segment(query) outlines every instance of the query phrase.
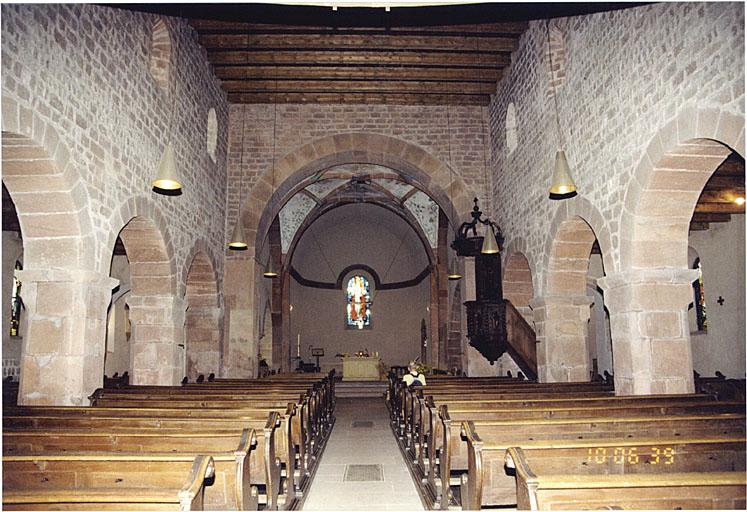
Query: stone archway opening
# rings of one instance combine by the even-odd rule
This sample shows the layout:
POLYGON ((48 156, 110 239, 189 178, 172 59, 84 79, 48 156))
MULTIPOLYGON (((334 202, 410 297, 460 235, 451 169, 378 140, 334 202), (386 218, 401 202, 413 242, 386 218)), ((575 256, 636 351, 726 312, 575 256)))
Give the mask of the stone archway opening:
POLYGON ((217 284, 214 269, 210 259, 204 252, 198 252, 194 257, 187 272, 185 297, 186 303, 185 338, 186 342, 186 375, 191 381, 201 374, 208 375, 210 372, 220 376, 221 353, 220 355, 221 336, 220 321, 221 312, 218 302, 217 284))
POLYGON ((537 353, 539 377, 542 382, 560 382, 587 381, 591 379, 592 360, 588 334, 592 297, 587 296, 587 289, 592 249, 597 239, 594 230, 582 217, 575 215, 562 221, 555 232, 548 261, 546 294, 540 303, 534 303, 534 318, 538 343, 537 353))
MULTIPOLYGON (((46 142, 56 141, 51 148, 31 137, 7 130, 2 131, 2 182, 16 209, 19 229, 23 240, 23 270, 16 270, 15 275, 23 284, 22 298, 25 306, 26 329, 22 340, 18 403, 22 405, 83 405, 88 403, 87 397, 102 383, 106 311, 106 303, 114 282, 92 271, 93 251, 92 235, 81 228, 88 225, 88 208, 79 189, 81 185, 68 159, 68 153, 52 129, 34 115, 28 118, 34 122, 34 130, 29 126, 18 127, 25 133, 47 133, 46 142)), ((3 117, 3 125, 13 123, 12 111, 19 107, 8 99, 8 116, 3 117)))
MULTIPOLYGON (((700 196, 707 182, 732 151, 722 140, 739 141, 744 125, 743 119, 735 119, 733 115, 716 111, 702 111, 678 120, 657 134, 636 172, 636 177, 626 195, 621 238, 621 273, 604 279, 603 285, 612 305, 610 311, 615 357, 615 385, 617 394, 690 393, 694 391, 692 346, 688 323, 688 307, 693 301, 692 283, 697 277, 697 270, 688 268, 689 227, 700 196), (707 138, 698 137, 698 130, 708 130, 707 138), (730 118, 732 122, 722 124, 718 118, 730 118)), ((744 351, 743 342, 738 345, 744 351)))
POLYGON ((127 222, 119 233, 129 265, 131 295, 127 300, 132 331, 130 339, 130 383, 149 385, 174 385, 179 383, 184 373, 184 302, 175 296, 176 288, 172 262, 162 235, 155 222, 145 216, 135 216, 127 222))

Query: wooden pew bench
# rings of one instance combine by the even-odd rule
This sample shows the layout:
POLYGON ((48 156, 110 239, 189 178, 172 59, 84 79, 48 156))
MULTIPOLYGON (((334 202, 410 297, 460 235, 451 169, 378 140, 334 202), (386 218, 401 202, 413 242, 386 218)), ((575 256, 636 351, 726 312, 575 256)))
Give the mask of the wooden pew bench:
MULTIPOLYGON (((184 436, 188 434, 197 436, 228 434, 237 440, 244 434, 246 429, 253 429, 257 440, 257 448, 249 459, 249 471, 250 483, 260 489, 260 502, 265 503, 271 509, 292 505, 295 498, 295 477, 293 469, 295 456, 293 446, 287 444, 290 423, 282 420, 276 411, 263 418, 212 418, 136 417, 115 416, 109 417, 75 416, 13 416, 3 415, 3 435, 30 432, 42 432, 48 435, 60 431, 72 431, 96 433, 103 433, 108 435, 146 433, 163 436, 174 434, 184 436), (285 464, 286 470, 283 475, 281 460, 285 464)), ((165 443, 160 451, 171 449, 165 443)))
POLYGON ((507 463, 516 468, 517 491, 517 509, 523 510, 576 509, 582 508, 685 509, 744 509, 747 480, 744 465, 744 442, 740 449, 735 446, 733 450, 720 451, 696 450, 697 445, 678 445, 676 454, 672 458, 671 473, 665 464, 651 464, 652 459, 661 461, 661 455, 644 454, 637 455, 638 464, 625 464, 624 473, 605 474, 614 464, 580 463, 588 460, 587 450, 564 450, 563 454, 554 454, 555 449, 525 451, 520 448, 509 448, 506 457, 507 463), (642 459, 650 463, 640 463, 642 459))
POLYGON ((467 404, 459 403, 442 403, 440 412, 436 413, 435 404, 430 400, 425 401, 427 423, 419 427, 420 434, 416 443, 419 448, 413 461, 424 475, 428 474, 431 460, 435 460, 445 442, 449 442, 451 446, 452 469, 462 469, 466 460, 463 450, 464 446, 459 443, 460 430, 452 425, 460 425, 462 421, 476 420, 527 419, 558 419, 580 417, 591 418, 613 416, 617 417, 656 416, 687 414, 706 414, 739 413, 744 411, 744 402, 716 402, 705 396, 692 395, 683 397, 669 396, 657 397, 653 395, 636 399, 613 398, 573 402, 566 400, 556 402, 546 401, 531 402, 497 403, 491 408, 486 407, 473 409, 467 404), (445 439, 445 435, 450 436, 450 441, 445 439))
POLYGON ((241 415, 259 415, 265 417, 268 410, 281 412, 290 419, 291 424, 288 428, 295 451, 300 463, 292 465, 298 472, 299 484, 309 473, 311 466, 318 457, 321 448, 331 429, 326 423, 322 424, 311 416, 307 400, 301 400, 295 404, 283 399, 257 400, 252 397, 245 399, 239 397, 230 399, 214 398, 207 396, 175 396, 171 398, 151 398, 134 395, 130 397, 100 397, 92 398, 93 409, 105 408, 110 409, 122 408, 129 411, 134 409, 175 410, 182 409, 189 416, 199 416, 201 410, 242 411, 241 415), (249 410, 259 412, 252 414, 249 410))
POLYGON ((3 509, 11 510, 202 510, 206 481, 213 476, 214 467, 213 460, 208 456, 193 457, 177 454, 116 454, 103 453, 13 455, 3 456, 3 509))
POLYGON ((166 433, 149 430, 130 432, 98 432, 55 429, 47 431, 17 432, 5 432, 3 436, 3 455, 22 455, 96 452, 159 453, 166 449, 171 453, 193 456, 207 455, 213 458, 215 481, 204 490, 204 510, 258 510, 258 489, 251 485, 251 461, 257 446, 255 430, 245 429, 239 437, 236 432, 166 433))
MULTIPOLYGON (((555 419, 522 419, 480 420, 471 422, 471 427, 483 441, 488 440, 520 446, 522 442, 546 439, 597 439, 601 438, 684 437, 723 435, 745 435, 745 413, 717 414, 641 417, 583 417, 555 419)), ((441 508, 447 508, 451 497, 450 485, 461 485, 460 477, 453 478, 452 471, 468 471, 468 445, 461 442, 461 429, 452 429, 445 425, 442 448, 433 456, 427 477, 427 490, 434 500, 440 503, 441 508)))
POLYGON ((662 470, 686 471, 707 471, 738 470, 740 466, 744 468, 745 437, 741 435, 722 435, 691 437, 656 437, 581 439, 551 439, 524 441, 519 444, 515 441, 483 440, 468 423, 464 427, 468 453, 468 472, 461 475, 460 485, 462 509, 473 510, 487 506, 514 505, 517 501, 515 476, 504 465, 506 450, 514 445, 532 455, 558 458, 552 462, 558 468, 566 465, 568 471, 580 473, 587 471, 596 474, 601 472, 616 473, 632 473, 651 470, 658 464, 662 470), (676 457, 687 453, 689 458, 676 457))
POLYGON ((323 442, 328 435, 334 422, 333 416, 322 415, 309 397, 292 394, 272 395, 267 397, 251 394, 222 395, 206 393, 185 393, 178 395, 151 393, 138 394, 132 393, 123 396, 97 391, 91 398, 91 405, 95 407, 136 409, 143 408, 172 409, 176 408, 193 409, 263 409, 270 408, 274 410, 286 409, 289 402, 295 404, 297 411, 292 420, 295 424, 294 430, 303 439, 303 445, 300 438, 295 441, 300 445, 299 452, 304 456, 304 463, 308 463, 308 458, 316 455, 323 442))

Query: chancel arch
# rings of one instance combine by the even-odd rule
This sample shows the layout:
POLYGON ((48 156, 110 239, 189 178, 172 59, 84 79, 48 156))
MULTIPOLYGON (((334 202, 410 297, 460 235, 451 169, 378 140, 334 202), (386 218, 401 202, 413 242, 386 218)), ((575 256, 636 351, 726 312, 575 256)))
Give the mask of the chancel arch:
MULTIPOLYGON (((232 255, 226 262, 227 283, 231 281, 230 273, 245 276, 245 284, 226 287, 226 301, 236 305, 227 311, 227 327, 229 332, 248 320, 256 332, 258 312, 254 308, 258 296, 268 292, 267 285, 261 282, 261 272, 268 258, 270 226, 276 221, 281 210, 290 199, 299 196, 298 192, 314 183, 320 174, 333 167, 353 164, 379 166, 394 170, 402 182, 416 189, 412 193, 426 195, 443 214, 444 233, 441 252, 437 259, 440 272, 431 274, 432 285, 446 287, 446 268, 448 264, 448 231, 453 231, 458 223, 456 219, 466 215, 471 210, 474 193, 470 192, 458 173, 420 147, 396 138, 377 134, 355 133, 330 136, 301 147, 277 161, 273 169, 268 169, 254 186, 242 206, 239 216, 250 243, 249 250, 243 255, 232 255), (258 204, 265 204, 263 209, 256 208, 258 204), (442 272, 444 279, 438 280, 442 272), (452 227, 446 229, 446 222, 452 227)), ((446 326, 448 294, 433 293, 429 324, 435 332, 429 333, 431 348, 446 365, 446 348, 439 343, 439 339, 448 339, 446 326)), ((254 341, 235 338, 230 332, 225 339, 231 340, 229 351, 250 356, 255 350, 246 350, 254 341)), ((273 336, 282 336, 278 329, 283 323, 273 322, 273 336)), ((243 374, 250 370, 237 368, 230 372, 243 374)), ((403 197, 404 201, 417 200, 414 196, 403 197)), ((393 195, 392 191, 379 190, 384 195, 393 195)), ((280 312, 273 304, 273 315, 280 312)), ((279 299, 279 290, 272 293, 279 299)))

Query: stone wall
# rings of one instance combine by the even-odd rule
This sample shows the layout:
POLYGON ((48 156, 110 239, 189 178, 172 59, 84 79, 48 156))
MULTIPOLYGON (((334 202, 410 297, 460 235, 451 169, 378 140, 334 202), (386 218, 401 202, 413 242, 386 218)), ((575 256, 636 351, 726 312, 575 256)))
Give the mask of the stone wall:
MULTIPOLYGON (((559 19, 553 22, 565 32, 565 78, 557 91, 560 125, 571 170, 581 196, 599 212, 603 225, 591 227, 609 232, 610 252, 604 256, 607 274, 619 268, 620 230, 623 201, 638 162, 644 157, 649 143, 665 125, 688 107, 714 107, 744 115, 744 7, 738 3, 663 3, 580 17, 559 19)), ((552 234, 547 230, 561 205, 547 198, 558 140, 553 99, 547 95, 548 79, 546 72, 547 46, 545 22, 532 22, 523 37, 490 105, 493 164, 493 203, 508 245, 517 237, 524 238, 530 266, 538 270, 534 278, 535 294, 543 294, 547 273, 542 264, 552 234), (505 115, 510 102, 515 104, 519 145, 510 155, 505 143, 505 115)))
MULTIPOLYGON (((186 21, 91 5, 2 5, 2 121, 4 154, 13 156, 12 166, 4 162, 3 180, 15 202, 24 234, 30 338, 50 335, 71 336, 53 349, 49 344, 30 341, 26 362, 34 367, 21 380, 21 401, 32 388, 34 403, 80 403, 99 381, 103 370, 106 303, 114 282, 108 278, 112 251, 118 233, 134 216, 147 217, 163 239, 172 284, 171 292, 180 301, 184 295, 186 274, 196 245, 204 245, 222 282, 225 210, 228 103, 192 30, 186 21), (173 145, 184 194, 173 198, 156 194, 150 189, 166 144, 173 145), (218 126, 215 159, 208 153, 208 116, 214 108, 218 126), (57 300, 46 299, 49 281, 63 283, 56 287, 57 300), (54 376, 66 373, 74 376, 62 387, 54 376), (70 302, 69 297, 83 297, 82 303, 70 302), (75 327, 49 332, 69 323, 75 327), (32 160, 46 159, 38 169, 32 160)), ((175 311, 169 340, 175 346, 183 341, 183 325, 177 325, 184 312, 175 311)), ((179 356, 167 362, 178 373, 179 356)))
MULTIPOLYGON (((22 116, 31 115, 55 129, 83 183, 96 247, 95 269, 108 274, 114 238, 122 227, 116 223, 120 206, 134 196, 153 204, 168 220, 162 228, 170 231, 181 294, 184 290, 185 259, 197 239, 204 238, 210 247, 223 248, 220 228, 224 225, 225 170, 228 112, 228 103, 207 61, 204 49, 197 44, 196 35, 186 21, 91 5, 2 5, 2 75, 3 115, 18 118, 17 104, 22 116), (160 88, 149 70, 153 28, 160 19, 168 24, 172 51, 168 91, 160 88), (183 196, 166 198, 150 191, 164 147, 170 141, 175 149, 177 165, 183 181, 183 196), (207 152, 207 121, 210 108, 216 108, 219 128, 217 162, 212 161, 207 152)), ((19 125, 10 119, 3 119, 3 130, 19 125)))
MULTIPOLYGON (((226 240, 230 237, 237 216, 241 184, 243 202, 248 196, 249 192, 262 175, 271 172, 273 152, 273 130, 275 134, 275 164, 282 158, 307 143, 335 134, 361 132, 389 135, 421 147, 447 165, 451 161, 455 176, 462 179, 472 195, 478 197, 484 212, 489 215, 490 207, 485 192, 485 163, 491 156, 483 153, 484 143, 483 128, 488 129, 487 109, 482 107, 409 106, 403 105, 283 105, 232 105, 230 111, 231 130, 229 147, 226 240), (241 169, 242 115, 244 118, 243 155, 243 173, 241 169)), ((276 178, 275 187, 281 185, 276 178)))
POLYGON ((687 224, 703 184, 730 150, 707 140, 712 138, 744 155, 744 5, 737 3, 665 3, 552 21, 553 51, 562 45, 562 62, 553 62, 554 74, 548 74, 547 28, 543 22, 531 22, 490 104, 493 190, 496 217, 503 229, 509 254, 519 242, 533 272, 534 298, 532 304, 538 335, 545 343, 545 377, 554 379, 561 375, 583 375, 587 363, 574 356, 584 345, 576 339, 577 350, 563 350, 557 344, 560 330, 583 332, 574 325, 563 326, 559 311, 573 307, 579 324, 588 319, 587 301, 558 280, 559 262, 550 259, 568 221, 581 218, 589 225, 601 248, 606 277, 598 282, 610 311, 617 393, 687 392, 692 390, 692 364, 689 335, 685 329, 688 287, 693 273, 686 270, 687 224), (558 202, 547 199, 555 152, 564 145, 579 196, 558 202), (511 152, 506 144, 506 124, 519 145, 511 152), (547 92, 553 85, 559 116, 557 127, 554 97, 547 92))

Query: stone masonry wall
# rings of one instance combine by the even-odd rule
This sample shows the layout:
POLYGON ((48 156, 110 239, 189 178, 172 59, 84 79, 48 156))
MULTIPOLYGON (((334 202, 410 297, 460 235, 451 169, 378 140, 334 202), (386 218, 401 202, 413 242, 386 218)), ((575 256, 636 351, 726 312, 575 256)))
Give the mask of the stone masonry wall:
POLYGON ((451 160, 454 173, 462 178, 473 194, 479 198, 482 209, 487 215, 491 210, 485 194, 485 161, 491 157, 483 152, 485 138, 482 131, 488 129, 487 108, 474 106, 460 107, 444 106, 364 105, 312 105, 284 104, 279 105, 232 105, 230 109, 230 139, 228 165, 227 223, 225 229, 226 241, 230 236, 238 213, 240 181, 243 188, 241 196, 245 201, 251 188, 262 174, 272 170, 273 126, 276 134, 275 161, 308 143, 320 138, 341 133, 360 132, 382 134, 398 138, 421 147, 446 164, 451 160), (240 170, 242 114, 245 118, 244 133, 243 179, 240 170), (451 159, 449 155, 449 134, 450 133, 451 159), (275 109, 278 123, 275 126, 275 109))
MULTIPOLYGON (((623 200, 635 168, 655 134, 686 108, 718 108, 744 116, 744 7, 741 3, 663 3, 580 17, 560 19, 552 24, 565 31, 565 78, 557 93, 561 129, 571 170, 580 195, 564 203, 589 201, 604 223, 594 229, 607 230, 612 251, 603 255, 606 274, 620 270, 620 228, 623 200)), ((547 198, 558 140, 553 99, 548 94, 546 29, 543 22, 531 22, 528 31, 523 35, 490 106, 494 211, 509 245, 519 237, 526 241, 526 255, 536 273, 534 280, 535 296, 543 295, 547 275, 543 263, 549 248, 552 222, 561 204, 547 198), (519 145, 510 155, 505 143, 505 117, 509 102, 515 103, 519 145)))
POLYGON ((204 49, 196 43, 196 33, 182 20, 91 5, 7 5, 2 5, 2 80, 3 114, 13 111, 10 106, 17 103, 22 113, 31 111, 56 130, 84 184, 95 243, 95 271, 108 276, 113 241, 122 226, 118 213, 123 204, 143 204, 160 214, 159 229, 167 230, 177 275, 177 294, 182 297, 191 248, 200 240, 210 248, 220 283, 223 275, 222 249, 225 241, 221 235, 225 222, 226 161, 228 102, 210 68, 204 49), (149 71, 152 29, 159 20, 165 20, 171 37, 170 91, 161 89, 149 71), (155 176, 164 147, 171 140, 183 182, 183 196, 163 197, 152 192, 150 182, 155 176), (214 107, 218 122, 218 141, 215 162, 209 157, 206 144, 208 111, 214 107))

